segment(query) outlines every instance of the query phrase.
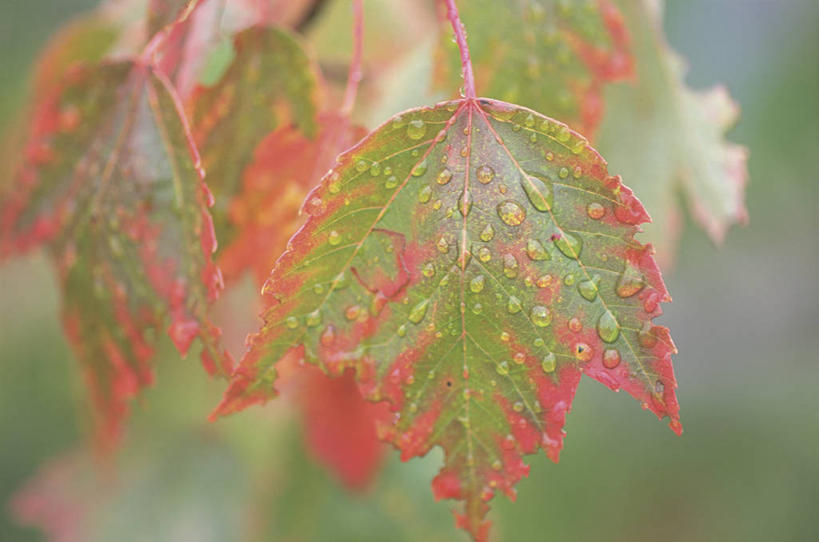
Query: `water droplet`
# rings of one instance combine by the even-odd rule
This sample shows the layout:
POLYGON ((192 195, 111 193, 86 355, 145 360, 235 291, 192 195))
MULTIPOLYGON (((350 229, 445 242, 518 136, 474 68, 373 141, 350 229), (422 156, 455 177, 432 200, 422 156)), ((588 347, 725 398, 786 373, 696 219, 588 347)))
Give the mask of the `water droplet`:
POLYGON ((545 346, 545 343, 543 339, 539 337, 533 341, 533 345, 537 348, 541 348, 545 346))
POLYGON ((323 346, 328 347, 334 343, 335 339, 335 329, 333 325, 328 325, 323 331, 320 337, 320 341, 323 346))
POLYGON ((425 159, 419 163, 415 165, 415 166, 412 170, 411 174, 416 177, 420 177, 426 173, 428 165, 427 164, 427 160, 425 159))
POLYGON ((324 285, 321 283, 317 283, 313 285, 313 292, 318 295, 322 294, 324 291, 324 285))
POLYGON ((500 340, 503 342, 509 342, 511 338, 510 334, 508 332, 504 331, 500 333, 500 340))
POLYGON ((514 364, 521 365, 525 362, 526 357, 524 353, 522 352, 517 352, 513 357, 514 364))
POLYGON ((286 318, 285 322, 286 326, 290 329, 295 329, 299 327, 299 321, 296 317, 292 316, 286 318))
POLYGON ((424 121, 420 119, 417 119, 410 121, 407 127, 407 135, 410 139, 414 140, 418 140, 422 138, 426 131, 426 127, 424 121))
POLYGON ((575 345, 574 350, 575 357, 578 361, 585 362, 590 361, 593 356, 593 351, 591 347, 586 343, 580 342, 575 345))
POLYGON ((431 262, 427 262, 429 263, 426 263, 424 267, 423 266, 422 274, 428 278, 434 276, 435 272, 435 270, 434 266, 431 262))
POLYGON ((461 194, 459 199, 458 206, 459 211, 463 216, 467 216, 471 210, 473 203, 472 196, 470 191, 466 191, 461 194))
POLYGON ((321 321, 321 314, 319 310, 315 310, 315 311, 308 313, 306 317, 306 322, 307 326, 312 327, 318 326, 321 321))
POLYGON ((566 256, 573 259, 579 258, 582 248, 582 241, 580 237, 571 233, 561 232, 555 239, 554 243, 560 251, 562 253, 566 256))
POLYGON ((565 179, 569 176, 569 172, 568 168, 564 167, 560 168, 560 169, 558 174, 561 179, 565 179))
POLYGON ((509 253, 505 254, 503 259, 504 269, 504 273, 506 277, 512 279, 517 277, 519 265, 517 260, 515 256, 509 253))
POLYGON ((405 337, 407 332, 407 328, 405 324, 401 324, 397 329, 396 332, 399 337, 405 337))
POLYGON ((599 280, 599 276, 596 276, 589 280, 585 280, 580 282, 577 287, 579 292, 582 297, 588 301, 593 301, 597 298, 598 292, 598 288, 597 281, 599 280))
POLYGON ((413 307, 408 316, 408 318, 412 323, 417 324, 422 321, 426 314, 429 303, 429 299, 427 299, 422 301, 413 307))
POLYGON ((582 175, 582 170, 580 166, 577 166, 573 169, 572 174, 575 179, 579 179, 582 175))
POLYGON ((336 230, 332 230, 329 234, 328 241, 331 246, 336 246, 340 244, 341 240, 341 236, 336 230))
POLYGON ((618 350, 614 349, 608 349, 604 351, 603 356, 602 362, 604 367, 608 369, 614 369, 620 364, 621 360, 621 356, 618 350))
POLYGON ((522 402, 518 401, 513 404, 513 410, 518 413, 523 412, 524 408, 524 404, 522 402))
POLYGON ((340 183, 339 174, 335 172, 331 174, 328 189, 330 193, 335 194, 339 193, 341 188, 340 183))
POLYGON ((523 223, 526 217, 526 213, 522 206, 516 202, 511 200, 507 200, 497 205, 497 212, 502 221, 509 226, 518 226, 523 223))
POLYGON ((492 167, 488 165, 483 165, 478 167, 476 172, 478 181, 483 184, 488 184, 494 179, 495 173, 492 167))
POLYGON ((515 296, 510 296, 507 305, 507 309, 510 314, 515 314, 519 313, 522 309, 522 305, 520 299, 515 296))
POLYGON ((641 346, 645 348, 651 348, 655 346, 657 342, 657 338, 653 327, 650 323, 646 322, 643 326, 638 334, 638 340, 641 346))
POLYGON ((521 185, 529 200, 538 211, 547 212, 551 210, 554 198, 553 193, 553 188, 551 183, 548 179, 544 179, 538 176, 528 175, 521 180, 521 185))
POLYGON ((353 305, 346 308, 345 315, 348 320, 356 320, 361 314, 361 307, 358 305, 353 305))
POLYGON ((477 254, 478 258, 481 262, 485 263, 491 260, 491 251, 486 247, 483 246, 478 249, 477 254))
POLYGON ((549 260, 550 256, 543 246, 538 240, 534 239, 528 239, 526 251, 529 258, 534 261, 549 260))
POLYGON ((548 152, 547 152, 545 157, 547 161, 553 161, 554 159, 554 153, 550 151, 548 152))
POLYGON ((418 197, 418 201, 421 203, 426 203, 430 201, 432 194, 432 189, 429 185, 425 185, 419 190, 418 197))
POLYGON ((415 413, 418 411, 418 407, 417 403, 414 402, 409 405, 408 409, 410 413, 415 413))
POLYGON ((565 143, 570 139, 571 135, 569 128, 565 125, 560 125, 557 129, 556 136, 558 140, 565 143))
POLYGON ((609 343, 616 341, 620 332, 620 328, 615 316, 607 309, 600 317, 597 324, 597 328, 598 334, 603 341, 609 343))
POLYGON ((546 288, 550 286, 553 280, 553 276, 549 274, 545 274, 538 278, 536 283, 539 288, 546 288))
POLYGON ((543 358, 541 365, 542 370, 547 373, 551 373, 555 371, 556 365, 556 358, 555 354, 550 352, 543 358))
POLYGON ((575 317, 574 317, 569 320, 568 325, 569 330, 576 333, 582 330, 582 323, 579 318, 575 317))
POLYGON ((444 168, 437 176, 436 181, 439 185, 445 185, 449 183, 452 178, 452 172, 448 168, 444 168))
POLYGON ((618 281, 616 292, 618 296, 625 298, 630 297, 638 293, 644 288, 645 284, 644 278, 640 270, 635 266, 629 262, 627 262, 626 266, 618 281))
POLYGON ((574 285, 576 280, 574 275, 570 273, 571 274, 567 274, 564 278, 563 281, 566 286, 570 286, 574 285))
POLYGON ((503 466, 502 465, 501 461, 497 460, 496 460, 492 462, 491 467, 493 470, 497 471, 501 471, 503 466))
POLYGON ((536 326, 541 327, 545 327, 549 326, 552 320, 552 316, 551 312, 547 307, 540 305, 536 305, 532 307, 530 313, 530 317, 532 321, 536 326))
POLYGON ((665 387, 664 383, 662 381, 658 380, 655 383, 654 387, 654 391, 655 395, 659 395, 660 396, 664 393, 665 387))
POLYGON ((504 376, 509 374, 509 367, 508 362, 504 361, 502 361, 496 365, 496 371, 499 375, 503 375, 504 376))
POLYGON ((480 239, 485 242, 491 241, 494 237, 494 229, 491 224, 487 224, 480 234, 480 239))
POLYGON ((364 160, 358 160, 355 165, 355 167, 358 172, 362 172, 366 171, 369 167, 368 163, 364 160))
POLYGON ((469 287, 471 292, 476 293, 480 293, 484 289, 485 283, 485 279, 483 275, 478 275, 470 281, 469 287))
POLYGON ((481 314, 483 310, 483 307, 481 303, 475 303, 472 307, 472 312, 477 315, 481 314))
POLYGON ((524 121, 524 123, 527 128, 531 128, 534 126, 535 122, 534 116, 530 113, 531 114, 528 114, 524 121))
POLYGON ((444 236, 442 235, 436 244, 436 246, 439 252, 443 254, 447 253, 449 249, 449 244, 444 236))

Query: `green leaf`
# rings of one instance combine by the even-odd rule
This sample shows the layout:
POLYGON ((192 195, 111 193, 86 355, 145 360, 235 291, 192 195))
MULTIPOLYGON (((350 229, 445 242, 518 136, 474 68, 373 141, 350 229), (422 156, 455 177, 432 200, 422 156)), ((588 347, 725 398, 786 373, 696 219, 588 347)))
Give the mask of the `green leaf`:
POLYGON ((47 243, 58 268, 63 292, 63 320, 99 411, 99 435, 104 445, 114 444, 127 408, 127 399, 152 382, 151 360, 156 342, 155 331, 165 328, 183 356, 197 336, 203 342, 202 361, 210 371, 230 371, 229 355, 220 348, 218 330, 207 320, 207 309, 221 288, 221 275, 210 257, 216 245, 208 207, 210 195, 200 177, 198 159, 173 91, 165 79, 139 63, 124 61, 77 69, 69 74, 57 99, 42 106, 41 121, 31 136, 15 189, 2 207, 3 232, 0 254, 4 255, 47 243))
POLYGON ((296 355, 335 376, 352 367, 364 396, 371 401, 388 401, 395 414, 394 425, 383 427, 381 436, 399 448, 404 459, 423 455, 435 445, 444 448, 445 465, 432 484, 436 496, 464 500, 466 509, 458 522, 479 539, 485 538, 487 502, 498 490, 514 497, 514 484, 529 471, 521 457, 543 447, 555 461, 562 446, 562 427, 581 373, 633 395, 659 416, 670 416, 672 429, 681 431, 670 356, 675 350, 666 328, 653 325, 660 303, 669 299, 650 249, 632 238, 647 215, 629 189, 607 173, 605 161, 568 127, 525 108, 491 100, 465 99, 407 112, 388 121, 345 154, 308 197, 309 220, 291 240, 262 291, 267 305, 262 331, 249 339, 249 348, 214 416, 228 414, 275 396, 276 363, 287 354, 296 355))
POLYGON ((317 105, 317 74, 299 42, 289 32, 275 28, 253 27, 237 34, 234 43, 235 57, 217 83, 211 86, 197 88, 188 104, 196 141, 200 148, 211 187, 218 198, 214 213, 216 227, 223 242, 231 242, 234 233, 227 218, 228 208, 233 198, 239 191, 244 170, 252 162, 254 150, 264 137, 280 126, 292 123, 311 138, 315 133, 317 105))
POLYGON ((632 34, 637 76, 633 83, 611 86, 606 94, 607 114, 602 127, 598 145, 615 168, 620 171, 638 193, 655 221, 646 228, 645 238, 657 247, 659 260, 664 264, 671 262, 683 220, 677 197, 680 192, 684 195, 692 215, 716 243, 723 239, 729 226, 747 221, 744 196, 747 173, 747 149, 724 140, 724 133, 737 121, 739 109, 722 86, 703 92, 690 90, 685 83, 685 63, 666 43, 662 33, 660 5, 634 0, 618 0, 632 34))
MULTIPOLYGON (((585 134, 591 135, 599 123, 603 109, 601 90, 605 83, 630 76, 632 68, 627 33, 618 10, 610 0, 591 1, 581 0, 538 0, 526 2, 498 2, 494 0, 471 0, 460 7, 460 15, 470 35, 471 56, 475 67, 476 82, 482 93, 541 111, 566 123, 585 134)), ((439 76, 445 78, 442 87, 451 89, 461 83, 459 55, 447 50, 438 55, 439 76)), ((441 32, 442 47, 455 50, 449 31, 441 32)))

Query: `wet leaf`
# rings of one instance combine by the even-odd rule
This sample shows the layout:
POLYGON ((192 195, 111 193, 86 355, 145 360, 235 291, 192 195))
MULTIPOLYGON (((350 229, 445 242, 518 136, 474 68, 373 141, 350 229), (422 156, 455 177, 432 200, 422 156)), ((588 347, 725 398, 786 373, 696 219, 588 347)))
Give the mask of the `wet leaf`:
POLYGON ((626 390, 659 416, 669 416, 673 430, 681 431, 670 357, 675 350, 666 328, 652 325, 668 296, 650 249, 632 238, 648 215, 629 189, 607 172, 605 161, 582 138, 562 124, 524 108, 492 100, 465 99, 407 112, 391 119, 342 156, 307 199, 308 221, 291 240, 262 291, 266 306, 263 329, 249 340, 249 348, 214 416, 225 415, 274 397, 278 361, 290 354, 337 376, 352 368, 365 399, 388 402, 395 413, 394 425, 382 428, 381 437, 397 446, 404 459, 426 454, 434 445, 443 447, 446 464, 432 483, 436 497, 460 499, 466 504, 458 522, 478 539, 486 538, 488 502, 498 490, 513 498, 515 483, 529 471, 521 457, 542 447, 555 461, 562 446, 563 423, 582 372, 612 388, 626 390))
POLYGON ((606 95, 608 110, 598 145, 613 165, 639 194, 655 222, 646 227, 645 238, 657 247, 659 261, 664 264, 671 262, 683 220, 677 197, 680 192, 685 196, 692 216, 716 243, 723 239, 729 226, 747 221, 744 196, 747 173, 747 149, 726 141, 725 133, 737 121, 739 109, 722 86, 705 91, 694 91, 685 84, 685 62, 667 44, 662 32, 660 4, 634 0, 618 0, 632 34, 637 76, 633 83, 612 86, 606 95))
POLYGON ((63 292, 63 321, 98 410, 98 435, 104 447, 115 443, 130 398, 152 381, 151 364, 158 332, 166 330, 183 356, 196 338, 202 339, 202 361, 211 372, 230 370, 229 356, 219 347, 219 331, 208 321, 206 311, 221 287, 221 275, 211 259, 216 242, 208 209, 210 195, 200 177, 198 160, 174 95, 165 79, 138 63, 123 61, 79 68, 69 72, 57 99, 44 103, 38 114, 43 121, 34 126, 14 191, 7 196, 2 209, 1 256, 46 244, 57 266, 63 292))
MULTIPOLYGON (((542 0, 503 3, 492 0, 472 0, 460 6, 460 15, 469 33, 477 86, 482 93, 541 111, 590 136, 599 124, 603 110, 601 91, 606 83, 628 77, 632 72, 628 35, 621 16, 611 0, 586 1, 542 0)), ((455 88, 462 83, 460 66, 450 32, 443 31, 440 40, 447 51, 439 54, 438 71, 444 88, 455 88)), ((448 24, 442 17, 442 24, 448 24)))
POLYGON ((188 104, 195 137, 201 151, 205 168, 209 176, 209 183, 217 198, 217 206, 214 210, 215 224, 223 242, 230 243, 234 233, 227 218, 228 208, 232 199, 240 190, 242 174, 253 158, 254 150, 264 137, 280 126, 294 125, 310 138, 316 133, 317 91, 317 74, 298 41, 286 31, 274 28, 253 27, 239 33, 234 40, 235 56, 216 85, 197 89, 188 104))

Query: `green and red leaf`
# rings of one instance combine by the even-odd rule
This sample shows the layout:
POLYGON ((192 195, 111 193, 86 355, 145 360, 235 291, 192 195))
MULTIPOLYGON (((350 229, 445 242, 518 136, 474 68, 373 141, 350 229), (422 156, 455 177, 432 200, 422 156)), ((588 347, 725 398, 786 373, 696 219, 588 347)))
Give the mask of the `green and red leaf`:
POLYGON ((458 523, 480 540, 486 539, 488 502, 498 490, 513 498, 515 483, 529 471, 521 456, 543 449, 555 461, 562 447, 564 422, 582 372, 613 389, 624 389, 660 417, 668 416, 673 430, 681 431, 670 356, 675 350, 666 328, 652 324, 668 295, 649 247, 633 239, 648 215, 629 189, 607 172, 606 163, 587 141, 564 125, 521 107, 492 100, 465 99, 407 112, 386 122, 344 155, 306 200, 307 222, 291 240, 262 291, 267 307, 262 330, 249 339, 249 348, 214 416, 229 414, 274 397, 278 361, 294 355, 336 377, 353 369, 362 395, 370 401, 387 401, 395 416, 380 436, 400 449, 403 459, 423 455, 436 445, 444 448, 445 464, 433 483, 435 496, 465 501, 458 523))
MULTIPOLYGON (((461 6, 460 15, 471 36, 471 51, 477 85, 488 95, 535 109, 562 121, 588 136, 595 132, 604 110, 602 92, 604 84, 631 77, 632 69, 628 32, 617 8, 611 0, 592 0, 580 2, 568 2, 561 0, 539 0, 531 2, 498 2, 494 0, 470 0, 461 6)), ((437 66, 438 76, 444 88, 453 88, 460 84, 460 64, 449 49, 454 48, 449 31, 442 31, 437 66)), ((441 16, 442 26, 449 23, 441 16)))
POLYGON ((90 388, 98 413, 98 435, 103 446, 114 444, 128 407, 128 399, 152 381, 151 361, 155 349, 156 331, 166 331, 184 356, 195 338, 202 340, 202 360, 209 372, 230 372, 232 362, 219 343, 219 330, 208 321, 207 310, 222 286, 221 274, 211 259, 216 243, 209 211, 211 196, 201 177, 201 168, 176 96, 166 80, 139 62, 121 61, 77 68, 67 73, 58 97, 41 104, 14 190, 3 203, 0 251, 2 257, 46 243, 57 266, 63 291, 63 322, 90 388))

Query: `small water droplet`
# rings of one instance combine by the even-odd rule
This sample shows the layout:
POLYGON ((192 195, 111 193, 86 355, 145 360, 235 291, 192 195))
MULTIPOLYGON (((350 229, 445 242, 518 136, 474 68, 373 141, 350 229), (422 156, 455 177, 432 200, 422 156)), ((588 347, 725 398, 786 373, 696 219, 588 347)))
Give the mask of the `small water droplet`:
POLYGON ((501 471, 503 466, 502 465, 501 461, 497 460, 496 460, 492 462, 491 467, 493 470, 497 471, 501 471))
POLYGON ((494 169, 488 165, 483 165, 478 167, 476 172, 478 181, 483 184, 487 184, 491 182, 495 175, 494 169))
POLYGON ((428 165, 426 159, 424 159, 413 168, 411 174, 416 177, 420 177, 426 173, 428 165))
POLYGON ((428 185, 423 185, 419 191, 418 196, 418 201, 421 203, 426 203, 430 201, 432 194, 432 188, 428 185))
POLYGON ((544 274, 538 278, 536 283, 539 288, 545 288, 549 287, 552 283, 553 279, 552 275, 548 274, 544 274))
POLYGON ((507 309, 510 314, 515 314, 519 313, 522 309, 522 305, 520 299, 515 296, 510 296, 507 305, 507 309))
POLYGON ((549 260, 550 256, 543 246, 541 242, 535 239, 528 239, 526 251, 529 258, 534 261, 549 260))
POLYGON ((618 337, 620 332, 620 328, 615 316, 607 309, 600 317, 597 324, 597 328, 598 334, 603 341, 609 343, 613 343, 618 337))
POLYGON ((575 317, 574 317, 569 320, 568 325, 569 330, 576 333, 582 330, 582 323, 579 318, 575 317))
POLYGON ((327 325, 323 331, 320 337, 320 341, 323 346, 328 347, 334 343, 335 339, 335 329, 333 325, 327 325))
POLYGON ((306 319, 306 325, 309 327, 314 327, 319 325, 321 321, 321 314, 318 309, 314 311, 307 314, 306 319))
POLYGON ((518 262, 516 258, 513 254, 508 253, 503 256, 504 271, 504 275, 508 278, 512 279, 517 277, 518 273, 519 266, 518 262))
POLYGON ((599 220, 605 215, 606 211, 605 207, 601 204, 597 202, 591 202, 587 207, 587 213, 589 217, 595 220, 599 220))
POLYGON ((496 372, 500 375, 504 376, 509 374, 509 366, 508 362, 504 361, 502 361, 496 365, 496 372))
POLYGON ((472 196, 470 191, 466 191, 461 193, 458 204, 458 208, 460 212, 463 216, 467 216, 470 212, 472 208, 473 203, 472 196))
POLYGON ((526 357, 524 353, 522 352, 517 352, 513 357, 514 364, 521 365, 525 362, 526 357))
POLYGON ((608 369, 614 369, 620 364, 621 360, 621 356, 618 350, 614 349, 608 349, 604 351, 603 356, 602 362, 604 367, 608 369))
POLYGON ((448 252, 449 250, 449 244, 444 236, 442 235, 436 244, 437 249, 440 253, 444 254, 448 252))
POLYGON ((599 276, 596 276, 589 280, 585 280, 580 282, 577 287, 579 292, 582 297, 588 301, 593 301, 597 298, 598 292, 598 287, 597 283, 599 279, 599 276))
POLYGON ((431 262, 427 262, 423 268, 422 273, 425 276, 429 278, 430 277, 434 276, 435 272, 435 268, 433 264, 431 262))
POLYGON ((551 312, 547 307, 540 305, 536 305, 532 307, 530 313, 530 317, 532 321, 536 326, 541 327, 545 327, 549 326, 552 320, 552 316, 551 312))
POLYGON ((341 240, 341 236, 336 230, 332 230, 329 234, 328 239, 329 244, 332 246, 336 246, 340 244, 341 240))
POLYGON ((638 340, 641 346, 645 348, 653 348, 657 342, 657 338, 652 325, 647 321, 643 326, 638 334, 638 340))
POLYGON ((513 410, 518 413, 523 412, 524 408, 524 404, 522 402, 518 401, 513 404, 513 410))
POLYGON ((422 301, 413 307, 409 313, 408 318, 412 323, 417 324, 421 322, 424 318, 426 314, 429 303, 429 299, 427 299, 422 301))
POLYGON ((575 357, 578 361, 585 362, 590 361, 593 356, 593 351, 591 347, 586 343, 580 342, 575 345, 574 350, 575 357))
POLYGON ((413 402, 412 404, 411 402, 408 408, 408 409, 410 413, 415 413, 418 411, 418 407, 417 403, 413 402))
POLYGON ((419 119, 414 120, 410 121, 407 127, 407 135, 410 139, 414 140, 418 140, 422 138, 426 131, 426 126, 423 120, 419 119))
POLYGON ((550 352, 543 358, 541 365, 542 370, 547 373, 552 373, 556 368, 556 358, 555 354, 550 352))
POLYGON ((564 167, 560 168, 560 169, 558 174, 561 179, 565 179, 569 176, 569 172, 568 168, 564 167))
POLYGON ((571 135, 569 128, 565 125, 560 125, 557 129, 556 136, 558 140, 565 143, 570 139, 571 135))
POLYGON ((366 171, 369 167, 368 163, 364 160, 358 160, 355 165, 355 167, 358 172, 362 172, 366 171))
POLYGON ((491 251, 486 247, 483 246, 478 249, 477 254, 478 259, 482 262, 485 263, 491 260, 491 251))
POLYGON ((511 338, 510 334, 508 332, 504 331, 500 333, 500 338, 502 342, 509 342, 511 338))
POLYGON ((572 174, 575 179, 579 179, 582 175, 582 169, 580 166, 576 166, 573 170, 572 174))
POLYGON ((481 314, 483 310, 483 308, 482 304, 478 302, 479 303, 475 303, 472 307, 472 312, 477 315, 481 314))
POLYGON ((444 168, 437 176, 436 181, 439 185, 445 185, 449 183, 452 178, 452 172, 448 168, 444 168))
POLYGON ((356 320, 361 314, 361 307, 358 305, 351 305, 346 309, 345 313, 345 317, 349 320, 356 320))
POLYGON ((299 321, 296 317, 292 316, 286 318, 285 322, 286 326, 290 329, 295 329, 299 327, 299 321))
POLYGON ((532 128, 535 123, 535 119, 534 117, 530 112, 524 120, 524 123, 527 128, 532 128))
POLYGON ((630 297, 638 293, 644 288, 645 284, 644 278, 641 271, 635 266, 629 262, 627 262, 626 266, 618 281, 616 288, 617 295, 624 298, 630 297))
POLYGON ((521 185, 529 200, 538 211, 547 212, 552 208, 554 199, 552 183, 548 180, 534 175, 527 175, 521 181, 521 185))
POLYGON ((485 283, 485 279, 483 275, 478 275, 470 281, 469 287, 471 292, 475 293, 479 293, 484 290, 485 283))
POLYGON ((507 200, 498 204, 497 208, 497 212, 502 221, 509 226, 518 226, 523 223, 526 217, 526 213, 522 206, 516 202, 511 200, 507 200))
POLYGON ((480 234, 480 239, 485 242, 491 241, 494 237, 494 229, 491 224, 488 223, 485 227, 480 234))

